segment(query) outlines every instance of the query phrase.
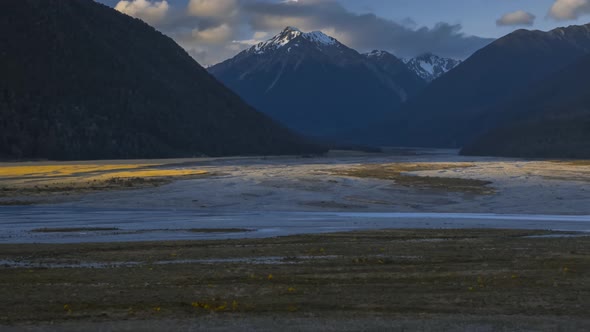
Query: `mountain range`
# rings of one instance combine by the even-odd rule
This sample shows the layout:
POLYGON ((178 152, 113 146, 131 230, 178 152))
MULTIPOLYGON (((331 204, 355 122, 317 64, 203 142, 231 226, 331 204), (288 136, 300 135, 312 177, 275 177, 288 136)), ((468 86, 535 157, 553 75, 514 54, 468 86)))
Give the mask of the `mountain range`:
POLYGON ((205 70, 171 39, 144 23, 91 0, 7 0, 0 16, 0 159, 36 158, 79 159, 180 157, 200 155, 287 154, 324 152, 309 139, 340 143, 440 147, 463 147, 462 154, 562 158, 590 158, 590 100, 587 83, 590 72, 590 25, 571 26, 547 31, 518 30, 491 43, 463 61, 442 58, 429 53, 405 61, 388 52, 377 50, 362 54, 321 32, 307 32, 291 27, 221 63, 205 70))
POLYGON ((416 95, 428 84, 409 69, 401 60, 386 52, 372 52, 368 54, 361 54, 341 43, 337 40, 318 31, 305 33, 294 27, 287 27, 281 33, 242 52, 230 59, 209 68, 209 72, 259 110, 297 131, 309 136, 325 139, 337 138, 340 142, 362 140, 357 131, 381 120, 397 111, 403 102, 416 95))
MULTIPOLYGON (((486 132, 505 125, 512 120, 508 105, 520 105, 525 110, 531 107, 534 97, 524 104, 514 101, 523 96, 534 95, 535 86, 541 82, 556 80, 551 76, 590 52, 590 24, 556 29, 548 32, 523 30, 518 30, 503 37, 478 51, 451 71, 432 82, 419 94, 406 103, 397 117, 388 121, 381 129, 388 138, 388 144, 439 147, 460 147, 469 145, 486 132)), ((531 115, 537 111, 533 109, 523 113, 531 115)))
POLYGON ((169 37, 165 36, 147 24, 91 0, 64 1, 60 0, 5 0, 0 15, 0 158, 19 158, 84 159, 173 157, 203 155, 282 154, 317 152, 323 151, 257 111, 216 80, 169 37))

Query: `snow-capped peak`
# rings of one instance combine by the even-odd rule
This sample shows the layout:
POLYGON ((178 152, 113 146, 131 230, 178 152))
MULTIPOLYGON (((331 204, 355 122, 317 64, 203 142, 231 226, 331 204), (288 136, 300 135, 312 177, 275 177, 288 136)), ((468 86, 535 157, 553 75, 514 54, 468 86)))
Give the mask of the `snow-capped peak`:
POLYGON ((287 26, 283 31, 283 32, 287 31, 291 31, 300 32, 302 33, 302 31, 296 27, 291 26, 287 26))
POLYGON ((339 44, 337 40, 325 34, 320 31, 316 31, 305 33, 295 27, 288 26, 280 33, 268 40, 260 43, 249 49, 257 54, 262 54, 270 50, 275 50, 283 47, 299 37, 319 45, 334 45, 339 44))
POLYGON ((252 48, 256 53, 260 54, 267 50, 273 50, 282 47, 288 43, 292 40, 304 34, 298 29, 293 27, 287 27, 280 33, 276 35, 270 39, 264 42, 259 43, 252 48))

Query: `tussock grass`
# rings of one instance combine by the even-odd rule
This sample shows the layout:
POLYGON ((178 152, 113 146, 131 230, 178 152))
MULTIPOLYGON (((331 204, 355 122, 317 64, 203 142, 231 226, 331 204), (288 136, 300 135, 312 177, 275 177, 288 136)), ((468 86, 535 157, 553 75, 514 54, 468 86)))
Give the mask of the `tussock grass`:
POLYGON ((364 314, 411 315, 458 313, 465 315, 510 315, 586 317, 590 311, 590 237, 532 238, 528 236, 552 234, 545 231, 483 230, 391 230, 297 236, 269 239, 124 243, 0 245, 0 261, 6 262, 0 268, 0 323, 41 322, 68 320, 150 319, 181 318, 193 319, 214 313, 230 318, 234 313, 253 317, 262 314, 280 317, 296 312, 320 318, 335 314, 349 317, 364 314), (9 262, 73 263, 69 268, 45 267, 36 268, 11 266, 9 262), (76 262, 102 263, 100 268, 75 267, 76 262), (117 262, 138 262, 132 266, 116 265, 117 262), (179 261, 175 264, 154 264, 159 261, 179 261), (190 263, 191 260, 207 260, 203 263, 190 263), (277 257, 264 263, 265 257, 277 257))

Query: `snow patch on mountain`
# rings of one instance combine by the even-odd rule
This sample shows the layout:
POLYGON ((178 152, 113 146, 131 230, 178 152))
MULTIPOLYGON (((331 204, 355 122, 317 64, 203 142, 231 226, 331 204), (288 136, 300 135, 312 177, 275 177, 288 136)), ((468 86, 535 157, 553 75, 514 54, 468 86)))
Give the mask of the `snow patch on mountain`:
POLYGON ((434 76, 435 74, 435 67, 432 63, 426 62, 419 62, 420 67, 431 76, 434 76))
POLYGON ((333 37, 328 36, 320 31, 312 31, 314 32, 304 33, 302 34, 303 38, 307 39, 313 42, 324 45, 333 45, 337 44, 337 43, 336 39, 332 38, 333 37))
POLYGON ((419 76, 425 80, 430 82, 443 75, 457 66, 462 62, 454 59, 440 57, 431 53, 427 53, 414 58, 403 60, 410 70, 414 71, 419 76))
POLYGON ((379 58, 384 56, 388 54, 388 52, 379 50, 374 50, 368 53, 365 53, 366 56, 372 58, 379 58))

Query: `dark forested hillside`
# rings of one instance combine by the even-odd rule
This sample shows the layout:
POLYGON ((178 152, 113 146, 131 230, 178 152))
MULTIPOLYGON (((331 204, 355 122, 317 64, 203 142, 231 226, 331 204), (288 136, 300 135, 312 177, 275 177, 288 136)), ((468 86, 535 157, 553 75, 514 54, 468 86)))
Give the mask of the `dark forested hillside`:
POLYGON ((494 112, 502 117, 501 125, 497 128, 493 129, 463 149, 462 153, 472 155, 489 155, 523 157, 568 158, 590 158, 590 80, 590 55, 584 57, 534 86, 521 96, 499 107, 494 112))
POLYGON ((3 0, 0 16, 0 158, 33 158, 78 159, 155 157, 243 154, 284 154, 317 151, 315 147, 302 142, 300 138, 245 104, 242 100, 219 83, 174 42, 145 23, 90 0, 3 0))
POLYGON ((496 126, 502 118, 497 112, 498 106, 523 93, 530 86, 565 67, 590 51, 590 25, 554 29, 550 32, 518 30, 496 41, 480 50, 447 74, 436 80, 421 93, 407 103, 402 109, 403 117, 391 121, 388 129, 392 141, 401 145, 445 147, 461 147, 485 131, 496 126))

